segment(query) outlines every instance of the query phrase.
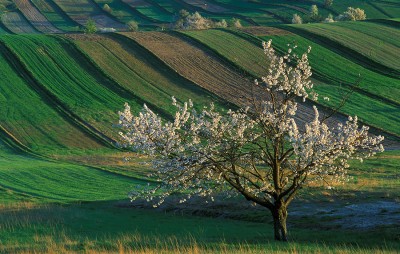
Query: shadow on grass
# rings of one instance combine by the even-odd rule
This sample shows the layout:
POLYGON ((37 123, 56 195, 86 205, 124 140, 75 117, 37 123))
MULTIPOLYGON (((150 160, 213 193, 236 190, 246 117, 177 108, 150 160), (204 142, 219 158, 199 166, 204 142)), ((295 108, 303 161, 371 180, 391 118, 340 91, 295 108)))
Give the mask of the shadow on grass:
MULTIPOLYGON (((379 250, 395 251, 400 249, 400 236, 395 226, 391 227, 377 227, 370 229, 344 229, 339 226, 329 226, 330 220, 320 216, 301 215, 289 217, 289 228, 291 240, 288 244, 273 242, 272 224, 269 220, 269 214, 267 210, 263 221, 255 222, 249 221, 186 215, 181 213, 125 206, 121 206, 121 201, 106 201, 102 202, 75 203, 67 205, 52 204, 42 205, 28 204, 24 205, 4 207, 0 209, 0 226, 1 244, 0 251, 10 252, 29 251, 49 252, 54 251, 83 251, 92 250, 100 252, 117 251, 122 249, 131 250, 171 250, 184 249, 188 251, 195 247, 205 250, 228 252, 251 252, 259 250, 282 251, 318 251, 325 250, 350 252, 355 251, 362 253, 366 250, 372 252, 379 250)), ((251 214, 251 210, 246 210, 242 214, 251 214)), ((318 204, 311 208, 316 208, 318 204)))

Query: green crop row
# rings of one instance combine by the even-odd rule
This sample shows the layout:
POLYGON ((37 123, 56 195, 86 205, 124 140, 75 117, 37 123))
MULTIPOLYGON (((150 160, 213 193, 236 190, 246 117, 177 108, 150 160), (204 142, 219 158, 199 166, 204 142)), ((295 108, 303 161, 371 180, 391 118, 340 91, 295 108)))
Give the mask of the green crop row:
MULTIPOLYGON (((390 78, 385 76, 371 71, 350 61, 334 52, 299 36, 293 35, 279 36, 273 36, 263 37, 264 40, 273 39, 273 45, 281 51, 287 51, 287 44, 298 45, 297 53, 303 53, 310 44, 313 49, 309 57, 316 81, 321 86, 317 86, 317 91, 322 95, 330 97, 332 106, 341 100, 343 95, 349 92, 349 86, 359 81, 361 76, 361 88, 353 94, 351 98, 342 110, 347 114, 357 114, 364 122, 398 135, 400 134, 397 124, 400 120, 400 115, 397 114, 400 106, 400 85, 397 79, 390 78)), ((241 34, 235 35, 226 31, 220 30, 209 30, 200 32, 191 31, 183 34, 190 36, 215 51, 224 58, 238 66, 247 72, 257 77, 262 76, 265 72, 267 65, 261 49, 257 49, 256 42, 261 44, 261 40, 253 39, 254 44, 240 37, 241 34), (226 43, 229 41, 234 43, 226 43)))
POLYGON ((51 102, 47 96, 39 91, 33 81, 28 79, 24 71, 18 63, 18 59, 13 59, 12 56, 4 46, 0 45, 1 54, 0 57, 0 67, 2 71, 0 74, 0 120, 2 127, 6 129, 14 138, 35 152, 44 153, 53 153, 57 150, 62 149, 69 149, 73 148, 77 149, 94 148, 99 147, 96 141, 90 137, 63 116, 51 102))
MULTIPOLYGON (((386 42, 384 38, 378 38, 379 35, 372 36, 349 28, 333 24, 306 24, 308 25, 292 26, 293 29, 305 31, 320 36, 324 37, 334 42, 343 47, 346 47, 358 53, 371 61, 385 66, 389 69, 392 69, 396 71, 400 71, 400 63, 397 57, 400 53, 400 48, 393 44, 386 42)), ((338 50, 342 50, 339 47, 338 50)))
POLYGON ((187 101, 191 99, 200 104, 208 104, 213 97, 216 101, 217 98, 194 84, 178 75, 150 53, 135 42, 125 37, 119 35, 115 35, 110 38, 104 37, 96 41, 78 40, 76 42, 96 63, 103 70, 126 89, 130 91, 139 97, 148 104, 163 112, 167 115, 172 115, 175 110, 171 103, 171 97, 174 96, 181 101, 187 101))
POLYGON ((137 104, 135 96, 122 88, 103 74, 83 55, 70 43, 63 39, 56 37, 44 36, 5 36, 0 38, 18 57, 35 80, 41 85, 43 90, 59 104, 63 109, 67 111, 89 128, 93 128, 98 130, 105 135, 112 136, 116 132, 111 126, 117 122, 117 111, 122 109, 124 102, 129 101, 132 105, 133 110, 139 110, 141 103, 137 104))
POLYGON ((56 4, 51 0, 32 0, 32 2, 45 17, 55 26, 60 29, 64 31, 77 31, 80 29, 80 25, 74 21, 56 4))

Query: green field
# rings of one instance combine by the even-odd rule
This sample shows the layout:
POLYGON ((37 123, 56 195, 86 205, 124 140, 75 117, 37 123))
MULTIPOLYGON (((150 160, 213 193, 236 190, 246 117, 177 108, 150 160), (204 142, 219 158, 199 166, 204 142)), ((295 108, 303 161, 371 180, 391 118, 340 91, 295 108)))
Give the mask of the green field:
POLYGON ((72 31, 79 31, 80 27, 80 25, 72 20, 67 14, 52 1, 50 0, 32 0, 32 2, 45 17, 54 25, 58 28, 62 30, 67 32, 72 31))
POLYGON ((191 82, 183 78, 175 73, 162 62, 133 41, 117 35, 110 37, 104 37, 96 41, 90 41, 83 39, 75 41, 101 68, 126 89, 130 91, 162 113, 173 115, 175 108, 171 103, 172 95, 182 102, 192 99, 196 104, 201 105, 207 104, 211 101, 217 102, 218 98, 210 93, 200 88, 191 82))
MULTIPOLYGON (((123 250, 128 253, 132 251, 183 251, 190 252, 195 248, 204 251, 228 253, 247 253, 288 251, 293 252, 355 253, 396 252, 400 246, 396 239, 398 233, 395 227, 387 227, 377 235, 375 230, 354 231, 342 229, 330 224, 329 216, 317 223, 319 228, 309 228, 305 226, 312 217, 304 215, 291 217, 291 242, 287 244, 271 242, 272 230, 267 212, 263 210, 234 211, 234 207, 221 209, 227 213, 241 214, 241 220, 192 216, 186 211, 168 213, 146 209, 130 208, 126 196, 127 191, 146 183, 142 180, 105 171, 95 168, 65 163, 47 161, 17 154, 0 143, 0 195, 2 202, 0 208, 0 222, 2 241, 0 252, 11 252, 35 251, 43 253, 73 251, 117 252, 123 250)), ((347 202, 354 199, 374 200, 383 194, 392 199, 398 195, 399 182, 395 180, 399 164, 398 153, 388 153, 379 158, 368 161, 364 164, 356 164, 353 173, 354 179, 340 192, 342 196, 347 196, 347 202)), ((318 196, 320 206, 338 206, 326 201, 339 194, 325 194, 328 196, 318 196)), ((299 199, 317 198, 306 195, 299 199)))
MULTIPOLYGON (((262 37, 263 40, 267 40, 272 39, 275 46, 282 52, 287 50, 287 44, 298 45, 298 53, 304 52, 310 44, 313 49, 309 57, 311 65, 315 74, 315 82, 320 85, 315 87, 322 97, 327 96, 331 98, 331 103, 336 103, 341 100, 341 95, 345 94, 349 92, 349 86, 357 82, 361 77, 360 90, 353 94, 351 98, 342 110, 347 114, 357 114, 364 122, 398 135, 400 134, 398 127, 398 123, 400 120, 400 114, 387 114, 384 112, 398 112, 400 108, 400 84, 399 80, 387 77, 371 71, 362 67, 331 51, 313 42, 296 35, 279 35, 262 37), (374 111, 369 110, 374 107, 374 111), (379 83, 379 89, 376 88, 379 83)), ((262 76, 265 72, 265 67, 267 64, 263 56, 261 48, 261 42, 252 37, 254 44, 239 36, 246 36, 239 33, 236 34, 220 30, 209 30, 202 32, 191 31, 183 33, 203 43, 240 68, 256 77, 262 76), (229 41, 234 41, 237 43, 226 43, 229 41), (259 43, 260 46, 255 46, 259 43)))
POLYGON ((11 49, 23 64, 27 70, 42 87, 43 90, 64 110, 78 118, 83 125, 88 124, 108 136, 115 136, 112 126, 116 119, 116 113, 127 100, 132 104, 132 108, 137 111, 141 108, 142 102, 137 101, 135 96, 121 87, 116 83, 107 77, 98 69, 81 53, 70 43, 63 39, 56 37, 41 37, 29 36, 25 37, 7 36, 0 39, 11 49))
POLYGON ((143 18, 136 13, 132 11, 131 7, 127 4, 120 0, 96 0, 95 2, 98 4, 100 8, 103 8, 105 4, 108 4, 112 10, 110 14, 115 17, 120 21, 124 23, 128 23, 130 21, 134 21, 138 22, 141 26, 147 26, 151 24, 152 23, 143 18))
POLYGON ((101 147, 97 142, 76 125, 58 112, 57 105, 52 104, 50 99, 43 93, 37 93, 37 88, 35 83, 31 80, 27 80, 18 75, 19 70, 17 65, 12 66, 5 57, 9 57, 11 55, 2 44, 1 49, 0 64, 2 71, 0 75, 3 84, 0 89, 1 98, 0 103, 0 116, 1 126, 7 130, 20 142, 36 152, 43 153, 54 153, 54 150, 72 148, 81 149, 101 147))
POLYGON ((360 253, 398 253, 400 249, 399 219, 400 159, 399 143, 400 135, 400 2, 396 0, 334 0, 333 6, 325 7, 322 0, 205 0, 139 0, 31 0, 33 4, 47 20, 66 34, 48 35, 39 33, 12 1, 0 0, 0 253, 360 253), (223 198, 217 195, 215 203, 197 197, 184 204, 177 204, 181 194, 176 193, 162 206, 155 209, 145 200, 129 201, 128 192, 154 185, 156 181, 151 175, 151 158, 118 148, 118 113, 127 101, 136 115, 145 104, 165 120, 171 119, 175 111, 171 98, 175 96, 179 102, 193 100, 197 110, 212 102, 222 111, 247 103, 244 98, 251 93, 253 80, 265 75, 269 64, 263 53, 261 42, 269 39, 280 54, 287 52, 288 46, 297 46, 294 53, 301 54, 311 45, 312 51, 308 56, 313 74, 312 78, 323 106, 334 107, 354 88, 352 95, 340 110, 343 115, 357 115, 362 122, 373 127, 371 132, 385 135, 387 151, 363 162, 354 161, 350 163, 348 183, 329 189, 324 185, 313 184, 300 192, 289 208, 289 243, 273 242, 273 224, 270 212, 239 197, 223 198), (181 8, 215 20, 239 18, 244 28, 173 31, 163 32, 181 8), (306 20, 311 4, 317 4, 321 17, 340 14, 350 6, 364 8, 368 21, 288 25, 296 12, 306 20), (97 34, 81 34, 88 18, 93 18, 99 28, 117 28, 119 33, 97 34), (128 21, 139 22, 139 32, 125 32, 128 21), (103 10, 104 3, 111 7, 110 13, 103 10), (326 95, 330 98, 329 102, 322 100, 326 95))
MULTIPOLYGON (((388 71, 392 70, 397 73, 400 69, 400 64, 397 60, 397 56, 400 52, 400 48, 394 44, 388 43, 385 35, 383 32, 380 36, 379 33, 372 36, 367 34, 364 32, 360 32, 346 27, 333 24, 309 24, 311 25, 291 26, 297 30, 305 31, 328 39, 333 42, 338 44, 337 48, 340 52, 339 46, 350 49, 357 54, 359 54, 372 62, 371 65, 375 62, 384 66, 388 71)), ((360 27, 359 30, 364 30, 365 28, 360 27)), ((392 35, 396 36, 398 32, 392 35)))
MULTIPOLYGON (((229 0, 212 0, 204 1, 178 0, 174 1, 156 0, 137 1, 125 0, 88 0, 72 1, 46 0, 33 0, 32 2, 45 17, 56 27, 67 32, 81 31, 89 17, 93 18, 99 27, 106 28, 112 27, 122 31, 126 30, 125 24, 131 21, 137 21, 142 30, 153 30, 167 27, 168 23, 173 22, 175 14, 183 8, 193 13, 197 11, 203 16, 216 20, 237 18, 241 20, 243 25, 278 25, 284 23, 290 23, 294 14, 299 14, 308 24, 309 16, 309 11, 312 4, 317 4, 321 21, 330 14, 336 16, 343 12, 350 6, 365 10, 368 19, 395 19, 400 17, 400 5, 397 1, 377 0, 335 0, 333 6, 325 7, 322 0, 309 1, 281 0, 275 1, 265 0, 261 1, 229 0), (102 10, 106 3, 112 8, 109 13, 102 10)), ((4 1, 0 6, 4 12, 4 22, 10 26, 10 23, 23 22, 24 17, 17 17, 15 13, 10 15, 9 12, 16 10, 9 1, 4 1)), ((26 33, 27 29, 12 29, 16 25, 11 25, 12 33, 26 33)))

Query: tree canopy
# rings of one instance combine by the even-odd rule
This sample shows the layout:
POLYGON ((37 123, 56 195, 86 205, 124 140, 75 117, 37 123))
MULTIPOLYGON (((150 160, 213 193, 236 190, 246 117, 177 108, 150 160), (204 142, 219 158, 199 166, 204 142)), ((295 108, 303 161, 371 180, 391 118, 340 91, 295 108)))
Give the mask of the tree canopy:
POLYGON ((248 104, 240 109, 224 111, 216 108, 212 105, 197 111, 191 101, 181 104, 174 97, 173 102, 177 109, 173 122, 163 119, 146 106, 138 116, 132 115, 129 105, 125 104, 125 110, 120 112, 121 144, 126 147, 152 156, 153 166, 157 170, 154 175, 160 182, 155 188, 136 189, 130 193, 132 199, 143 198, 154 201, 156 206, 160 205, 166 197, 177 191, 183 192, 182 202, 194 195, 206 196, 222 191, 229 191, 242 195, 248 200, 265 207, 270 210, 274 220, 275 240, 287 240, 286 220, 288 207, 300 189, 315 181, 322 181, 329 185, 335 182, 345 182, 350 159, 363 159, 383 150, 383 136, 369 136, 367 126, 359 127, 357 117, 348 117, 347 121, 337 123, 336 126, 328 126, 315 105, 313 119, 303 124, 298 121, 298 103, 304 103, 309 96, 314 100, 318 100, 318 95, 314 90, 310 78, 312 74, 308 59, 309 50, 301 55, 294 54, 291 47, 284 56, 277 55, 269 41, 263 44, 265 55, 268 59, 267 73, 259 81, 255 81, 252 94, 248 97, 248 104))

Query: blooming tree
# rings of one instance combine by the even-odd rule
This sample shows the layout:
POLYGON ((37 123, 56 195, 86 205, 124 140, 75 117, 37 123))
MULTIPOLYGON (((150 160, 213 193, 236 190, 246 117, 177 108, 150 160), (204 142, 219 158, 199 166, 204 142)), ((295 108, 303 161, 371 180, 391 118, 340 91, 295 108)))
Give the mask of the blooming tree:
POLYGON ((293 14, 292 23, 293 24, 302 24, 302 18, 297 14, 293 14))
POLYGON ((319 13, 319 11, 317 5, 311 5, 310 10, 310 17, 315 19, 316 18, 318 17, 319 13))
POLYGON ((365 11, 359 8, 348 7, 346 11, 338 16, 336 18, 337 21, 350 21, 365 20, 366 18, 366 16, 365 11))
POLYGON ((191 101, 182 104, 173 98, 173 103, 177 109, 173 122, 165 121, 146 106, 138 116, 133 116, 127 103, 124 111, 120 112, 121 144, 136 151, 154 156, 153 165, 156 170, 154 174, 160 182, 157 186, 134 190, 131 194, 132 199, 145 198, 154 202, 156 206, 160 205, 166 197, 177 191, 183 191, 181 203, 194 195, 207 196, 219 191, 230 191, 243 195, 246 199, 266 208, 271 212, 274 222, 275 240, 287 241, 286 219, 288 214, 287 208, 301 188, 306 187, 308 183, 318 181, 329 183, 345 181, 348 166, 348 160, 353 158, 361 160, 383 150, 382 144, 383 136, 369 136, 367 126, 358 127, 357 117, 349 117, 347 121, 334 127, 328 126, 314 105, 314 120, 300 125, 296 119, 298 104, 304 102, 310 95, 315 101, 319 97, 313 90, 313 85, 309 79, 312 74, 308 59, 309 51, 298 57, 290 48, 284 56, 277 55, 269 42, 263 44, 265 54, 269 61, 268 71, 260 81, 255 81, 255 87, 263 93, 251 97, 246 107, 225 112, 217 109, 212 105, 196 111, 191 101))

